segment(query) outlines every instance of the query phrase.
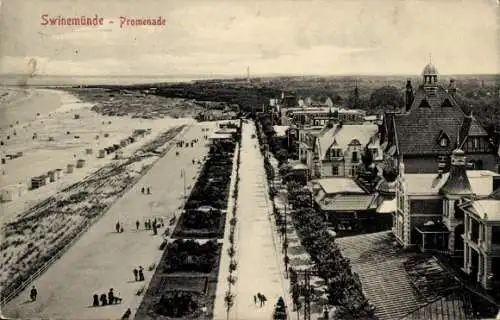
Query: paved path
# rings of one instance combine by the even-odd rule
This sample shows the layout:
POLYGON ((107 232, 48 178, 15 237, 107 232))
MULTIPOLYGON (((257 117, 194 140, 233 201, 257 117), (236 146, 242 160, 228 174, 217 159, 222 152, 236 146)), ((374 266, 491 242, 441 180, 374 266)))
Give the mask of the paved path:
MULTIPOLYGON (((255 132, 255 124, 244 124, 242 135, 242 147, 241 154, 239 196, 237 206, 237 216, 238 220, 236 234, 236 244, 238 268, 237 273, 237 282, 233 288, 235 296, 235 303, 229 319, 245 320, 271 319, 275 304, 279 296, 285 296, 288 286, 283 279, 281 262, 282 258, 281 252, 276 251, 269 214, 271 213, 271 203, 268 197, 262 156, 257 145, 258 140, 250 138, 255 132), (267 305, 260 307, 254 304, 253 297, 259 291, 267 297, 267 305)), ((225 313, 215 313, 215 319, 225 319, 225 313)))
MULTIPOLYGON (((119 199, 101 219, 92 226, 90 230, 34 283, 38 290, 39 296, 36 302, 28 302, 30 286, 1 310, 5 316, 24 319, 31 318, 86 319, 119 319, 127 308, 131 308, 133 316, 143 296, 136 296, 137 290, 147 285, 152 275, 147 266, 160 260, 162 252, 157 248, 163 240, 161 236, 153 236, 151 231, 135 230, 135 222, 153 215, 166 217, 167 221, 182 203, 183 187, 184 183, 179 170, 185 167, 186 185, 190 186, 194 185, 194 178, 199 168, 191 163, 193 158, 200 159, 209 151, 205 144, 205 140, 201 139, 194 148, 182 148, 177 158, 175 154, 175 147, 164 157, 156 162, 152 169, 132 188, 119 199), (107 293, 110 287, 125 300, 122 304, 103 307, 91 307, 93 293, 107 293), (144 266, 146 282, 134 282, 132 269, 140 265, 144 266), (118 219, 124 225, 125 233, 119 234, 114 232, 115 224, 118 219), (152 195, 143 195, 140 191, 141 186, 151 186, 152 195)), ((215 127, 215 122, 195 125, 185 132, 184 139, 189 141, 197 137, 203 138, 202 127, 215 127)))

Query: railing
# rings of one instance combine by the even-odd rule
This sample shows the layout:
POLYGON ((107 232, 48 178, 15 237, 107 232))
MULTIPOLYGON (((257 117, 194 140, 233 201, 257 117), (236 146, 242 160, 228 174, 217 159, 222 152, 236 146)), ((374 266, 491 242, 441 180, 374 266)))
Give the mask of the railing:
MULTIPOLYGON (((14 298, 39 277, 56 261, 69 249, 73 246, 76 241, 80 239, 83 234, 88 231, 89 228, 106 213, 109 209, 121 196, 132 188, 153 166, 147 166, 145 170, 139 175, 126 188, 122 190, 114 201, 105 206, 101 213, 89 221, 75 237, 62 248, 48 261, 43 264, 39 269, 29 276, 27 280, 22 281, 20 285, 15 288, 6 295, 1 297, 0 304, 3 306, 14 298)), ((158 160, 170 151, 172 146, 173 138, 166 143, 170 144, 165 150, 163 154, 158 159, 158 160)), ((192 127, 192 123, 178 134, 182 137, 188 129, 192 127)), ((1 291, 5 293, 5 290, 1 291)))

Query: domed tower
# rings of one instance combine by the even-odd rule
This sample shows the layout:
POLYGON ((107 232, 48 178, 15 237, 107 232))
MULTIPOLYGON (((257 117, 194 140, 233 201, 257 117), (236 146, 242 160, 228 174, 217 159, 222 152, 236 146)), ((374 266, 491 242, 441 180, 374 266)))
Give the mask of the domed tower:
POLYGON ((438 79, 438 72, 435 66, 431 63, 429 63, 424 67, 422 75, 423 75, 423 79, 424 83, 423 84, 424 89, 428 96, 433 96, 435 95, 437 91, 438 79))
POLYGON ((424 82, 424 85, 433 85, 437 84, 438 78, 438 72, 436 67, 431 63, 428 63, 424 68, 422 73, 424 82))

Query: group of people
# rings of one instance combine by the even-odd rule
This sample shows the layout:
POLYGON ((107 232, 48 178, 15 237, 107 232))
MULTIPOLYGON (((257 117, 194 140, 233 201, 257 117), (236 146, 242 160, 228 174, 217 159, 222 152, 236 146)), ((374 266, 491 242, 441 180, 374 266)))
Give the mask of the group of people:
POLYGON ((120 303, 122 302, 122 298, 117 297, 114 293, 113 288, 110 288, 108 293, 107 295, 104 293, 100 295, 96 294, 93 295, 93 306, 96 307, 100 305, 104 306, 113 304, 120 303))
POLYGON ((134 277, 136 282, 137 281, 143 281, 145 280, 144 275, 144 270, 142 266, 137 267, 139 268, 134 268, 133 271, 134 277))
POLYGON ((254 296, 254 304, 258 305, 257 304, 258 302, 260 303, 260 307, 261 307, 266 304, 267 299, 264 294, 261 294, 260 292, 255 295, 254 296))
POLYGON ((141 188, 141 192, 142 194, 146 194, 150 195, 151 194, 151 190, 150 187, 143 187, 141 188))
POLYGON ((122 225, 121 225, 119 221, 118 221, 115 226, 115 229, 117 233, 123 233, 124 230, 122 225))

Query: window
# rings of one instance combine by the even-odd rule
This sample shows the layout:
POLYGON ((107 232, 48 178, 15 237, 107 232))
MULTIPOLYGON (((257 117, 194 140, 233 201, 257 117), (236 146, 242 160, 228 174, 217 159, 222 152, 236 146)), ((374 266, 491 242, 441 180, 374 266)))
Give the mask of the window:
POLYGON ((349 176, 354 176, 356 171, 356 166, 353 166, 349 168, 349 176))
POLYGON ((419 106, 421 108, 430 108, 430 106, 428 102, 426 102, 428 101, 424 99, 424 101, 423 99, 419 106))
POLYGON ((371 150, 370 148, 371 155, 372 153, 373 158, 376 158, 378 155, 378 150, 374 148, 372 148, 371 150))
POLYGON ((445 99, 444 103, 443 101, 442 107, 452 107, 452 105, 450 101, 448 100, 450 99, 445 99))
POLYGON ((333 166, 332 167, 332 175, 334 176, 338 176, 339 174, 339 167, 335 165, 333 166))
POLYGON ((491 231, 491 243, 494 245, 500 245, 500 227, 498 226, 492 226, 491 231))
POLYGON ((331 151, 331 157, 334 158, 338 158, 343 156, 342 151, 340 148, 332 148, 331 151))
POLYGON ((443 147, 447 147, 448 145, 448 138, 447 140, 444 136, 443 138, 441 138, 440 142, 440 146, 443 147))
POLYGON ((359 152, 356 151, 352 152, 352 163, 358 163, 359 159, 358 158, 358 153, 359 152))

